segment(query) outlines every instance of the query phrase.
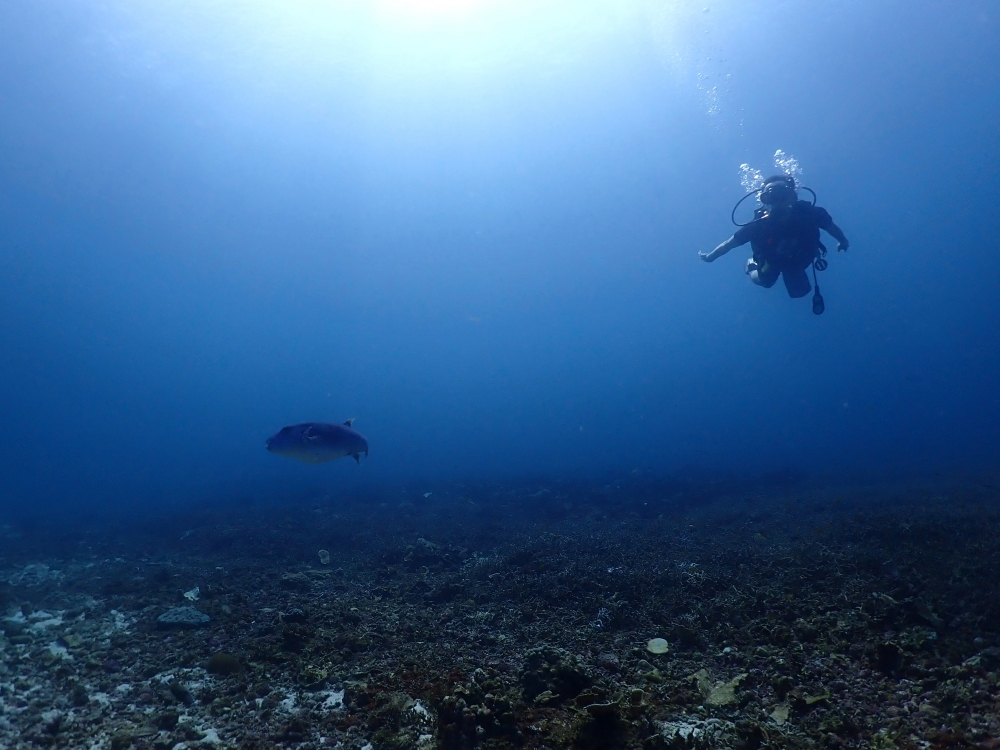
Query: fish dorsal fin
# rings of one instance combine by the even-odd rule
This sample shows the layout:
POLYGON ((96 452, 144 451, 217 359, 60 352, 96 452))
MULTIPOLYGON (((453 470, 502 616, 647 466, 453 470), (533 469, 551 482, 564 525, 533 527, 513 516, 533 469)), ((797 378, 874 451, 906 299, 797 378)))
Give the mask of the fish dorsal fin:
POLYGON ((355 420, 354 418, 350 418, 343 423, 344 426, 351 427, 353 423, 355 420))

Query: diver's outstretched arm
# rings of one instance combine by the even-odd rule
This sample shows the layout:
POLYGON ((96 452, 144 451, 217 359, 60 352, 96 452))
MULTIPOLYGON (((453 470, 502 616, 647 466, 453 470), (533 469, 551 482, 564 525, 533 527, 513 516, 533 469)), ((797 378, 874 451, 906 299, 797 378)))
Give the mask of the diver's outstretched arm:
POLYGON ((700 252, 699 257, 706 262, 711 262, 727 253, 733 248, 746 243, 737 242, 735 235, 719 245, 710 252, 700 252))
POLYGON ((836 224, 831 222, 830 226, 825 230, 838 241, 838 251, 845 251, 849 248, 850 244, 844 233, 836 224))

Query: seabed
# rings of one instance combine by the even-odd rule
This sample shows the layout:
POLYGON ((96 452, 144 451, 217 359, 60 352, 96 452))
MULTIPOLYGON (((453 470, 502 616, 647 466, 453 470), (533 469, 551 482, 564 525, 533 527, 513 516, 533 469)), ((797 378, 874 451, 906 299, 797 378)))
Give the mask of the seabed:
POLYGON ((346 749, 575 748, 1000 748, 1000 489, 977 481, 813 487, 797 481, 626 482, 607 483, 427 484, 350 496, 327 495, 280 506, 263 504, 165 512, 154 521, 11 524, 0 531, 0 746, 4 748, 246 748, 346 749), (169 609, 188 606, 211 618, 188 627, 157 621, 169 609))

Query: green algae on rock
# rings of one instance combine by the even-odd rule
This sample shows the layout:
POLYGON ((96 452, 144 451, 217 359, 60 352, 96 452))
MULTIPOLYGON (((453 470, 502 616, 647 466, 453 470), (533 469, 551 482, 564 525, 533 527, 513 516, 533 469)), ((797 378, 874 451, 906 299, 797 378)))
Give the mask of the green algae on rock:
POLYGON ((647 651, 653 654, 664 654, 669 651, 669 647, 668 643, 665 639, 657 637, 648 641, 646 648, 647 651))
POLYGON ((735 691, 739 684, 748 676, 745 672, 728 681, 722 682, 713 682, 707 670, 702 669, 692 675, 692 679, 696 681, 698 688, 704 699, 705 705, 712 706, 722 706, 736 702, 735 691))

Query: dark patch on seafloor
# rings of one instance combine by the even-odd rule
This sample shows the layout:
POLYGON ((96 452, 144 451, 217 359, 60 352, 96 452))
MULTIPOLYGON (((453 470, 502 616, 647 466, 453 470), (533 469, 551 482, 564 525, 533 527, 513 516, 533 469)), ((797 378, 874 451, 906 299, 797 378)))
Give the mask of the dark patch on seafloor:
POLYGON ((776 481, 772 485, 674 486, 625 482, 598 487, 552 483, 513 487, 458 485, 412 488, 371 498, 323 498, 289 507, 219 508, 113 528, 3 527, 0 551, 0 747, 233 748, 613 748, 1000 747, 1000 519, 996 488, 968 483, 949 487, 818 489, 776 481), (159 614, 190 605, 212 617, 204 627, 164 631, 156 626, 159 614), (655 636, 669 640, 669 653, 654 655, 645 646, 655 636))

